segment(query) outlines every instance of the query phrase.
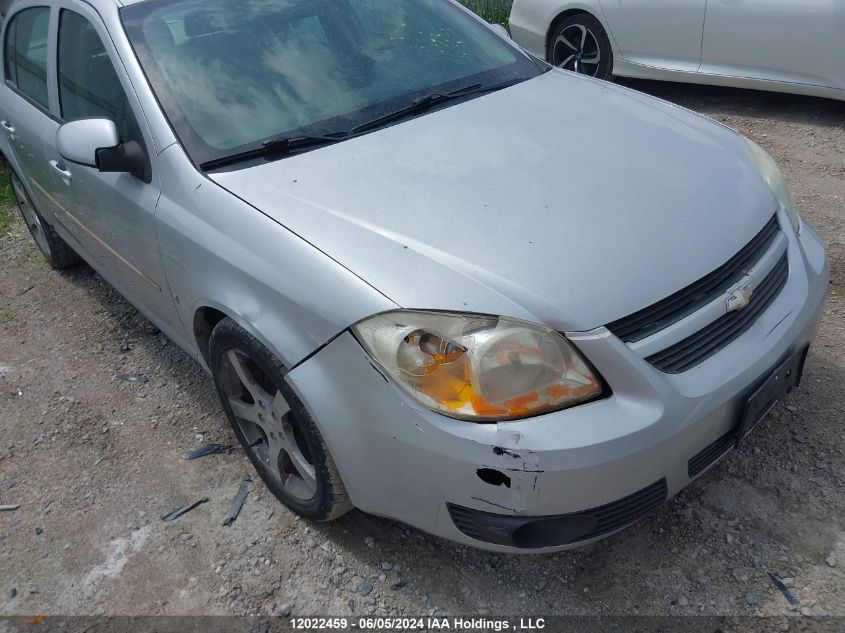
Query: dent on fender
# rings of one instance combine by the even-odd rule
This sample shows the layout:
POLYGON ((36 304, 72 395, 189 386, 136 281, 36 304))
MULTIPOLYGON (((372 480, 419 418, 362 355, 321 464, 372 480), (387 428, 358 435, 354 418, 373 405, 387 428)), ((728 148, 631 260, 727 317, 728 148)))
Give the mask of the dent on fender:
POLYGON ((160 198, 156 211, 156 220, 160 251, 172 293, 180 297, 179 314, 187 331, 191 331, 195 310, 208 306, 231 317, 277 355, 285 365, 292 368, 313 355, 355 321, 375 313, 396 308, 395 304, 315 247, 262 211, 234 196, 217 183, 198 175, 185 178, 180 175, 197 173, 182 152, 169 149, 160 155, 163 190, 168 193, 160 198), (315 288, 330 289, 315 293, 315 288))

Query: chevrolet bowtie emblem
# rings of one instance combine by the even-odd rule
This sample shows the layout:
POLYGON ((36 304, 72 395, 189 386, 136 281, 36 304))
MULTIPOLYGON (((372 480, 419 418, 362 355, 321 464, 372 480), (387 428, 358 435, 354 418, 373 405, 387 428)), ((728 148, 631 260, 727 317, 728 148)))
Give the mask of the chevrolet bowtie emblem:
POLYGON ((752 297, 754 290, 749 281, 746 284, 735 289, 731 292, 728 298, 727 303, 728 312, 732 312, 741 310, 748 306, 752 297))

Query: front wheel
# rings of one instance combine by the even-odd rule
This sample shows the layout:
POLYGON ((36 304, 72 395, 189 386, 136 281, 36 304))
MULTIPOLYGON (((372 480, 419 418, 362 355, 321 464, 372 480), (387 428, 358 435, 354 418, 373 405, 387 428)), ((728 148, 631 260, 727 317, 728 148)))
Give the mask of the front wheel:
POLYGON ((213 330, 209 346, 212 373, 222 405, 234 431, 252 463, 267 486, 282 503, 298 514, 317 521, 334 520, 353 508, 336 466, 315 424, 302 403, 284 379, 285 368, 260 342, 229 318, 224 318, 213 330))
POLYGON ((550 39, 548 57, 550 63, 563 69, 601 79, 609 80, 612 75, 613 61, 612 50, 607 33, 597 19, 587 13, 580 13, 567 18, 557 26, 550 39))

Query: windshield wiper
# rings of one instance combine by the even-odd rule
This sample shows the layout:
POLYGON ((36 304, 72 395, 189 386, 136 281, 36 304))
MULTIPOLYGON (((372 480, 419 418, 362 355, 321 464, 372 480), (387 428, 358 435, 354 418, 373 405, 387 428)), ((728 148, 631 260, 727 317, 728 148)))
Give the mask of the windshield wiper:
POLYGON ((326 135, 296 136, 274 138, 263 142, 259 147, 208 161, 200 165, 201 169, 208 171, 238 163, 259 158, 270 158, 283 157, 300 150, 306 150, 337 143, 350 138, 353 134, 346 132, 339 132, 326 135))
POLYGON ((516 81, 486 86, 479 83, 470 85, 447 93, 434 93, 426 95, 415 100, 409 105, 360 125, 351 130, 351 134, 359 134, 382 126, 393 121, 426 111, 436 105, 465 96, 500 90, 520 82, 516 81))
POLYGON ((520 80, 486 86, 479 83, 474 84, 446 93, 432 93, 417 99, 409 105, 360 125, 351 130, 323 135, 297 135, 272 139, 263 142, 259 147, 210 160, 201 164, 200 168, 206 172, 238 163, 261 158, 281 158, 300 150, 308 150, 344 141, 402 118, 426 111, 433 106, 470 95, 496 91, 506 88, 522 81, 520 80))

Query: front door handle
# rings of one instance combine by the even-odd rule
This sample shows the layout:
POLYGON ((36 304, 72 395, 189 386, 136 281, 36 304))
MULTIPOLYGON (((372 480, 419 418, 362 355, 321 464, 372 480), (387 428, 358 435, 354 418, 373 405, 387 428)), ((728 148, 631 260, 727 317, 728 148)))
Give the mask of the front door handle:
POLYGON ((70 181, 72 178, 72 173, 64 168, 55 160, 51 160, 49 163, 52 169, 65 179, 66 181, 70 181))
POLYGON ((0 127, 2 127, 6 132, 10 134, 14 134, 15 133, 15 129, 13 125, 4 119, 3 121, 0 121, 0 127))

